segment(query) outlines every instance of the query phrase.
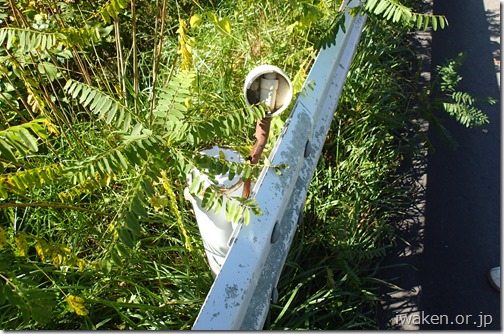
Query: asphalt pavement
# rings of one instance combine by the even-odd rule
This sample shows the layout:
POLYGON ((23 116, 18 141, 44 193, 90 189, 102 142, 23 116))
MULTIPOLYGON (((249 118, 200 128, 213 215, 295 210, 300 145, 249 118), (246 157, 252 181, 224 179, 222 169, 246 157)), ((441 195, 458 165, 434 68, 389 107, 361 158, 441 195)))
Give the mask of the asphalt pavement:
POLYGON ((432 33, 431 50, 431 69, 449 59, 455 58, 459 52, 466 52, 467 57, 460 71, 463 79, 458 88, 477 96, 489 96, 499 100, 494 106, 482 105, 490 120, 490 124, 480 128, 468 129, 441 113, 435 113, 447 120, 445 126, 458 144, 457 150, 450 149, 430 127, 427 133, 436 151, 421 161, 416 185, 421 191, 417 209, 402 225, 404 239, 389 255, 384 264, 389 266, 382 276, 394 284, 384 291, 380 313, 381 328, 411 329, 490 330, 501 329, 501 294, 491 287, 487 279, 488 270, 501 264, 501 173, 500 52, 500 4, 498 0, 434 0, 433 9, 435 14, 445 15, 450 23, 447 28, 432 33))

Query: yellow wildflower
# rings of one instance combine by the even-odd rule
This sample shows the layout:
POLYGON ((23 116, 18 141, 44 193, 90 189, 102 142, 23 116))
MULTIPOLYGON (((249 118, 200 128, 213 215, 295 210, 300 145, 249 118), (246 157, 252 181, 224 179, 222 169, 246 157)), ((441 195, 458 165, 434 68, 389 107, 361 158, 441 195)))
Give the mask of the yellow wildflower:
POLYGON ((27 234, 23 232, 19 232, 21 233, 17 233, 15 237, 15 241, 17 248, 18 251, 21 257, 22 255, 23 257, 27 255, 29 246, 28 245, 27 238, 27 234))
POLYGON ((41 261, 45 261, 46 258, 52 256, 51 248, 49 244, 45 241, 41 239, 40 240, 39 239, 35 245, 35 248, 38 255, 41 260, 41 261))
POLYGON ((87 316, 89 312, 86 308, 84 304, 84 299, 81 298, 76 296, 70 295, 66 296, 66 300, 72 312, 74 312, 78 315, 83 316, 87 316))
POLYGON ((157 211, 161 210, 169 204, 168 198, 166 196, 162 196, 155 194, 157 195, 153 195, 149 200, 150 205, 157 211))
POLYGON ((78 264, 79 271, 83 271, 84 270, 86 265, 86 261, 82 259, 78 259, 77 262, 77 266, 78 264))
POLYGON ((7 234, 5 230, 1 227, 0 228, 0 250, 4 248, 7 244, 7 234))
POLYGON ((53 258, 51 259, 54 266, 59 267, 63 264, 64 264, 64 259, 62 255, 58 253, 53 253, 51 257, 53 258))

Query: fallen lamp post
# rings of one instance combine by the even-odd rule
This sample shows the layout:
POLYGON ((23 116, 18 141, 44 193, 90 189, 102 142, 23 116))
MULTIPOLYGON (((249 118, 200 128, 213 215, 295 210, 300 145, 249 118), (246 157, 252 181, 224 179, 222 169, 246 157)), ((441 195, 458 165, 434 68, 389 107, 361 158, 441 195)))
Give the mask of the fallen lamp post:
MULTIPOLYGON (((238 223, 232 230, 231 244, 217 273, 216 278, 193 326, 195 330, 219 329, 226 330, 262 330, 271 302, 278 298, 276 287, 304 205, 306 194, 339 100, 365 22, 366 16, 358 14, 354 16, 348 13, 349 9, 361 3, 350 2, 345 10, 345 33, 338 33, 334 45, 320 51, 305 82, 312 83, 313 89, 305 88, 298 98, 272 151, 269 159, 272 165, 285 165, 290 166, 279 175, 270 168, 263 168, 250 194, 264 213, 260 216, 252 216, 249 225, 245 227, 238 223)), ((260 131, 267 132, 267 126, 260 131)))
MULTIPOLYGON (((272 117, 277 116, 287 109, 292 99, 292 86, 291 82, 285 73, 277 67, 272 65, 263 65, 253 69, 245 79, 244 94, 246 102, 249 106, 263 104, 267 111, 265 117, 256 123, 256 142, 248 158, 251 164, 257 164, 267 142, 272 117)), ((202 237, 205 250, 213 276, 217 276, 223 264, 238 226, 238 224, 227 221, 223 210, 217 213, 204 209, 202 203, 202 196, 192 196, 187 187, 184 191, 184 196, 193 206, 199 230, 202 237)), ((217 186, 229 197, 249 197, 252 183, 251 178, 242 183, 240 176, 236 175, 231 181, 226 174, 217 176, 217 186)), ((245 162, 238 152, 228 148, 215 146, 201 151, 198 153, 216 158, 223 157, 228 161, 244 163, 245 162)), ((194 172, 204 179, 207 187, 212 183, 202 172, 195 170, 194 172)), ((224 207, 228 199, 224 198, 222 206, 224 207)), ((189 187, 192 181, 190 176, 188 181, 189 187)))

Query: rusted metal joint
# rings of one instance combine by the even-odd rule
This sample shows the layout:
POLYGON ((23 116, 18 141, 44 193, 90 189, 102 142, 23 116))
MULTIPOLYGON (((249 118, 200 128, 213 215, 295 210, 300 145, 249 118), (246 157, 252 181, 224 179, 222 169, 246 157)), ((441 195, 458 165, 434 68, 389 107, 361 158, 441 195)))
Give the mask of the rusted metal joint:
MULTIPOLYGON (((256 122, 256 126, 255 135, 256 141, 250 154, 247 159, 253 165, 257 164, 267 143, 269 135, 271 124, 272 117, 266 117, 261 119, 256 122)), ((245 180, 244 185, 242 197, 247 198, 250 196, 251 178, 245 180)))

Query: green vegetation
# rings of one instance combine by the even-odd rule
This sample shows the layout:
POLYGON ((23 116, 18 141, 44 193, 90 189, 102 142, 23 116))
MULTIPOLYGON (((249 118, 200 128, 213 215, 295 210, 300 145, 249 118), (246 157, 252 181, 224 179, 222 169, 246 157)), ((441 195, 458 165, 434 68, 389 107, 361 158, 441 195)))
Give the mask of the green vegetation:
POLYGON ((444 111, 462 125, 466 127, 472 127, 483 126, 489 122, 487 115, 477 106, 482 105, 491 105, 496 103, 496 99, 489 97, 475 97, 466 92, 460 91, 457 88, 462 79, 458 72, 465 58, 465 53, 461 52, 455 59, 449 59, 441 66, 437 66, 435 76, 428 86, 424 88, 420 95, 421 113, 424 118, 429 121, 430 126, 439 134, 441 139, 452 149, 456 149, 458 145, 444 126, 444 120, 434 115, 431 110, 437 110, 444 111))
MULTIPOLYGON (((296 95, 300 91, 319 48, 328 45, 343 26, 340 1, 286 1, 138 0, 56 1, 0 0, 0 320, 3 329, 190 329, 212 282, 199 233, 189 204, 182 198, 187 176, 193 168, 206 169, 211 177, 226 172, 255 177, 264 164, 254 167, 201 156, 197 152, 208 145, 228 145, 246 156, 252 147, 255 121, 265 116, 261 107, 247 107, 242 96, 243 78, 256 65, 270 63, 280 67, 292 78, 296 95)), ((272 309, 267 328, 372 328, 376 282, 373 272, 391 237, 386 218, 403 204, 408 192, 399 186, 398 166, 411 155, 410 141, 404 133, 414 129, 410 104, 416 88, 406 80, 412 73, 403 56, 411 53, 404 41, 407 27, 445 27, 445 18, 418 14, 394 0, 366 1, 365 10, 371 14, 306 205, 305 222, 296 238, 281 284, 281 300, 272 309)), ((225 210, 230 220, 236 220, 244 210, 261 214, 254 201, 233 197, 225 210)), ((224 194, 212 186, 203 193, 206 208, 222 203, 224 194)), ((287 113, 272 123, 272 138, 279 133, 287 113)), ((472 103, 467 97, 450 92, 457 103, 472 103)), ((190 192, 202 193, 202 182, 194 182, 190 192)))
POLYGON ((306 205, 304 221, 296 238, 279 286, 281 299, 278 305, 272 307, 271 328, 312 329, 376 329, 375 310, 380 283, 376 278, 378 265, 393 237, 390 218, 409 202, 408 191, 402 184, 401 163, 410 158, 415 149, 414 142, 408 135, 408 130, 415 132, 414 110, 408 106, 413 98, 414 84, 410 81, 414 55, 406 38, 407 32, 398 30, 371 16, 367 22, 338 107, 319 165, 310 188, 306 205))

